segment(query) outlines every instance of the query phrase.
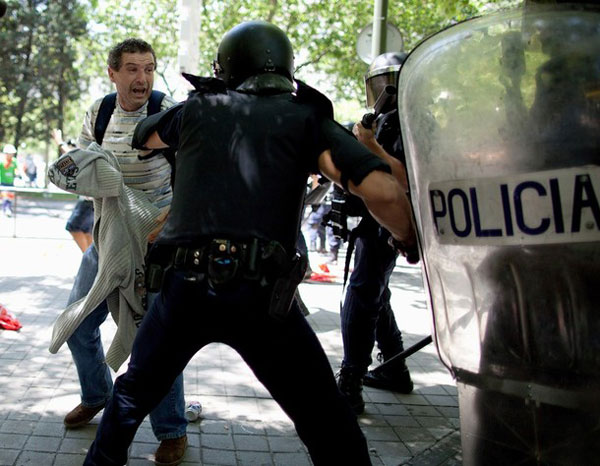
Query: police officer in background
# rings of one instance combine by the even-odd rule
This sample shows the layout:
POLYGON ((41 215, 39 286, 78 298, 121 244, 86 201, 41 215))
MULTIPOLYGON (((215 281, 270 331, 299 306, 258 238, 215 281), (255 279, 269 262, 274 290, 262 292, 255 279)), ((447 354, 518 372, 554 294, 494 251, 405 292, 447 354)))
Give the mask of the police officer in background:
POLYGON ((293 84, 293 51, 288 37, 277 27, 267 22, 253 21, 234 26, 222 39, 214 66, 217 79, 187 76, 196 89, 183 104, 150 117, 138 125, 133 144, 138 147, 155 148, 169 146, 178 149, 176 185, 169 218, 148 258, 147 287, 160 286, 160 294, 143 321, 136 338, 127 372, 117 379, 112 395, 84 464, 91 465, 123 465, 127 460, 127 449, 145 415, 166 394, 173 381, 199 349, 212 342, 226 343, 237 351, 292 420, 315 465, 371 465, 365 438, 350 407, 338 389, 330 365, 316 336, 291 298, 306 268, 295 249, 308 173, 321 173, 361 197, 377 219, 387 226, 398 241, 409 245, 415 241, 408 199, 386 163, 370 152, 332 119, 331 103, 318 92, 299 82, 297 91, 293 84))
MULTIPOLYGON (((391 293, 388 286, 398 254, 389 244, 390 233, 377 222, 369 213, 365 211, 359 224, 353 232, 355 236, 355 253, 354 266, 341 312, 341 324, 344 352, 344 356, 338 378, 338 386, 348 399, 356 414, 363 413, 365 404, 362 395, 362 384, 409 394, 414 387, 404 360, 392 363, 390 367, 377 372, 367 371, 372 361, 371 354, 376 340, 384 362, 403 350, 403 341, 390 304, 391 293)), ((391 166, 393 174, 401 184, 404 190, 408 190, 398 112, 396 108, 395 92, 390 94, 380 111, 380 117, 366 129, 360 121, 354 126, 353 131, 357 139, 391 166)), ((397 86, 399 72, 407 54, 398 52, 388 52, 380 55, 374 59, 365 77, 366 84, 367 106, 372 108, 388 86, 397 86)), ((385 93, 381 99, 386 99, 385 93)))

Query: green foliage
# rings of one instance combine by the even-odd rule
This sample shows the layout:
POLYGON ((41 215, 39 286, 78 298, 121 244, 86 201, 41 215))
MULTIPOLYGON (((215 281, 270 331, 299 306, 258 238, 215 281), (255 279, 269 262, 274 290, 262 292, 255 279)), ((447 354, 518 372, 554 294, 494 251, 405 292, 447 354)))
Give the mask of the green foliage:
MULTIPOLYGON (((107 77, 106 60, 109 48, 126 37, 137 36, 151 43, 158 57, 157 84, 172 94, 177 91, 178 55, 180 20, 177 0, 9 0, 8 14, 0 21, 0 46, 3 51, 0 62, 0 142, 27 142, 34 145, 48 140, 48 130, 53 127, 61 127, 68 136, 75 137, 79 131, 84 112, 93 100, 110 91, 112 87, 107 77)), ((212 75, 211 64, 223 34, 242 21, 261 19, 273 22, 285 30, 294 45, 296 56, 297 77, 322 90, 334 100, 338 120, 357 119, 364 108, 364 74, 368 66, 357 56, 356 43, 358 33, 373 20, 373 3, 343 0, 336 2, 313 0, 198 0, 199 10, 188 13, 195 15, 199 22, 199 72, 203 75, 212 75)), ((403 37, 406 51, 410 50, 424 38, 454 22, 497 8, 518 5, 518 0, 487 2, 480 0, 399 0, 388 2, 388 21, 398 27, 403 37)))
MULTIPOLYGON (((373 2, 323 2, 312 0, 279 1, 275 0, 238 0, 227 2, 215 0, 201 0, 200 20, 200 71, 209 75, 218 44, 224 33, 239 22, 256 19, 272 21, 286 31, 296 51, 296 76, 323 91, 337 103, 336 108, 349 108, 348 101, 356 103, 353 110, 335 114, 340 120, 356 119, 364 105, 364 83, 363 78, 368 66, 359 57, 356 51, 357 34, 373 20, 373 2)), ((493 9, 493 5, 475 0, 462 0, 458 2, 449 0, 402 0, 388 3, 388 21, 398 27, 403 37, 406 51, 410 51, 423 38, 453 23, 475 15, 484 8, 493 9)), ((520 1, 503 1, 503 6, 517 5, 520 1)))
POLYGON ((81 92, 79 70, 74 66, 75 43, 85 32, 85 18, 82 10, 75 0, 64 0, 42 1, 38 0, 18 1, 8 1, 8 13, 0 25, 0 46, 3 51, 0 62, 0 141, 14 143, 18 148, 23 142, 47 139, 51 125, 61 125, 67 103, 77 98, 81 92))

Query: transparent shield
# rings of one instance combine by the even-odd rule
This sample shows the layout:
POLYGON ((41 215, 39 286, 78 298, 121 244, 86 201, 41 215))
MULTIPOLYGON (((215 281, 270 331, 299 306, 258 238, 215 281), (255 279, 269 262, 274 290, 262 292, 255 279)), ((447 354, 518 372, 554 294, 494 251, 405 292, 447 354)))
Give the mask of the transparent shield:
MULTIPOLYGON (((459 381, 485 393, 493 392, 543 406, 600 413, 600 360, 600 174, 600 11, 593 9, 554 8, 511 11, 467 21, 436 34, 416 48, 404 64, 399 81, 399 106, 412 198, 434 316, 436 340, 441 357, 459 381)), ((500 438, 495 427, 482 434, 482 397, 463 392, 462 401, 471 404, 469 412, 480 429, 477 435, 500 438)), ((523 439, 523 451, 540 453, 531 433, 531 445, 523 439)), ((592 434, 596 443, 600 439, 597 427, 584 435, 574 432, 570 439, 592 434)), ((585 443, 588 453, 599 449, 585 443)), ((505 418, 499 424, 511 425, 505 418)))

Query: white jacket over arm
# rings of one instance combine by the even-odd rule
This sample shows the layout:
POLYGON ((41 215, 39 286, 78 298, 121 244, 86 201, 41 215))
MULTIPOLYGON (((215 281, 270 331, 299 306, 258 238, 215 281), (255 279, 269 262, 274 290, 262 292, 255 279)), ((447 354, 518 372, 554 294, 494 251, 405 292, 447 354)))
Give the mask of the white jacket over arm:
POLYGON ((86 150, 77 149, 64 154, 50 166, 48 173, 50 180, 58 187, 69 192, 94 198, 94 217, 93 239, 99 255, 99 266, 98 273, 88 295, 65 309, 54 324, 50 352, 55 354, 81 323, 102 301, 106 300, 111 314, 118 328, 106 355, 107 364, 116 371, 130 354, 134 337, 144 312, 143 299, 145 294, 144 281, 144 261, 147 245, 147 236, 156 226, 159 209, 151 204, 142 192, 128 187, 124 184, 118 161, 112 153, 104 150, 93 142, 86 150))

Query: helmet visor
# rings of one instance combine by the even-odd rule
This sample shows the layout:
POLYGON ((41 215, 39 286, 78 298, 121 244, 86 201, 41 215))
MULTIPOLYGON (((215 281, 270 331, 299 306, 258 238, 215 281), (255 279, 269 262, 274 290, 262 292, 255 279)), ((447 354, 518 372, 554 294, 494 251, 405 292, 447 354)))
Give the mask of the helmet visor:
POLYGON ((378 97, 385 88, 389 85, 396 87, 397 84, 400 66, 392 66, 384 68, 380 68, 369 73, 365 76, 366 98, 366 103, 368 108, 374 107, 378 97))

